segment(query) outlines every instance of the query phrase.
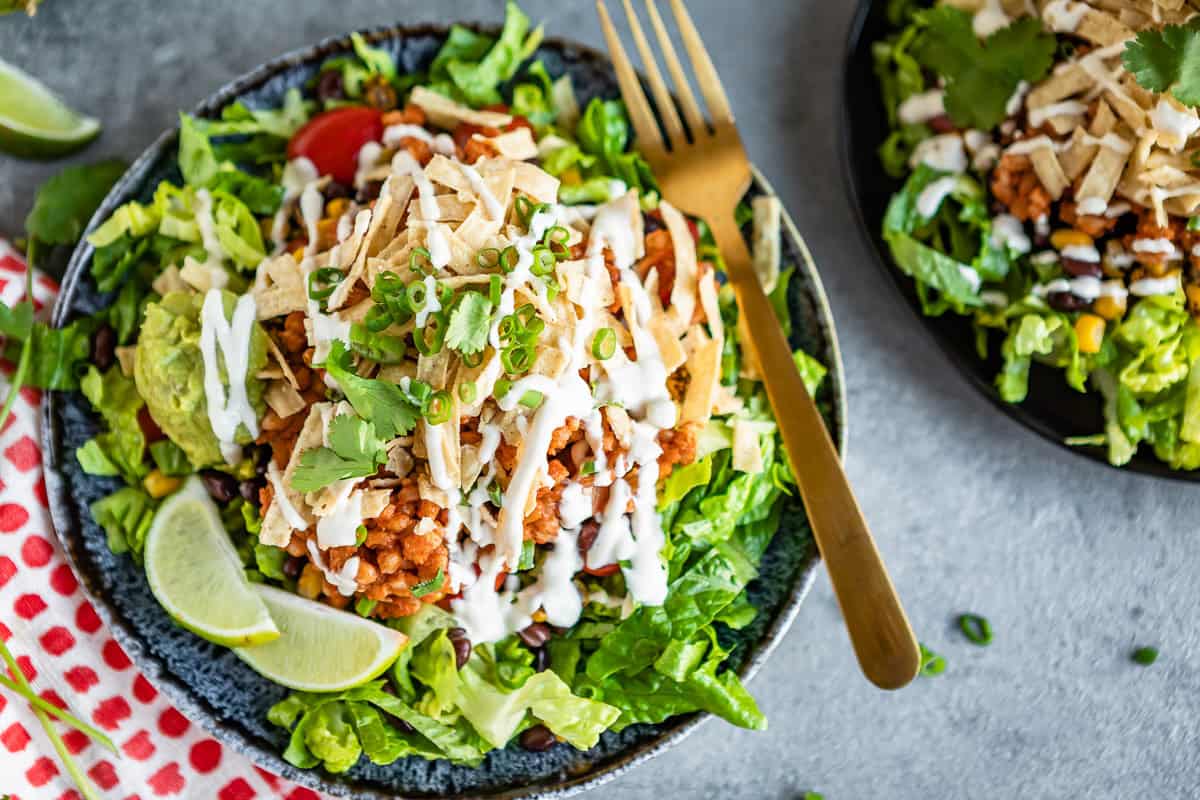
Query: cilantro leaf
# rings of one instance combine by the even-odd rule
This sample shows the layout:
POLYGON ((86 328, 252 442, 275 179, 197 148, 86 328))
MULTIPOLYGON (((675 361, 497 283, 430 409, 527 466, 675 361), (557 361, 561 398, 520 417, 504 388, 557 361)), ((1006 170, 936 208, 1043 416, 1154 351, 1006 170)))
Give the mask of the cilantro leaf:
POLYGON ((340 415, 331 420, 328 437, 330 446, 308 450, 303 453, 291 480, 294 489, 301 492, 315 491, 337 481, 373 475, 386 460, 385 442, 377 436, 374 426, 369 422, 358 417, 349 415, 340 415))
POLYGON ((377 435, 385 441, 410 432, 418 421, 420 413, 399 386, 382 380, 363 378, 355 372, 351 355, 342 341, 334 341, 324 367, 337 384, 360 417, 373 423, 377 435))
POLYGON ((992 128, 1005 118, 1007 103, 1021 81, 1036 82, 1048 72, 1052 64, 1056 45, 1056 37, 1045 32, 1040 20, 1030 17, 1022 18, 980 41, 972 29, 971 16, 966 12, 948 5, 942 5, 917 14, 918 23, 924 28, 912 47, 912 53, 921 65, 938 73, 946 82, 945 107, 952 120, 961 127, 992 128))
POLYGON ((1159 30, 1150 29, 1139 32, 1135 39, 1126 44, 1122 57, 1123 64, 1142 88, 1161 93, 1169 91, 1181 102, 1189 106, 1200 106, 1200 26, 1190 24, 1186 25, 1169 25, 1159 30))
POLYGON ((92 164, 69 167, 47 180, 38 191, 32 208, 25 223, 29 236, 49 245, 72 245, 78 241, 87 223, 108 192, 128 166, 124 161, 113 159, 92 164))
POLYGON ((445 341, 446 346, 465 354, 480 353, 487 345, 492 305, 491 300, 478 292, 462 292, 450 314, 445 341))

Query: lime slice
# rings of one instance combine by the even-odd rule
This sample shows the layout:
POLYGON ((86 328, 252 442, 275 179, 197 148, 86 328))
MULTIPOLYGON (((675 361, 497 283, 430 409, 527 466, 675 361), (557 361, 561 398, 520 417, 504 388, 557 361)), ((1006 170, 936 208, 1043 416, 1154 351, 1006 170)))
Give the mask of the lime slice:
POLYGON ((268 641, 279 637, 279 632, 266 607, 251 590, 239 558, 222 525, 218 511, 198 478, 192 477, 160 506, 147 535, 145 550, 145 568, 151 590, 165 610, 182 626, 213 642, 231 647, 268 641))
POLYGON ((0 150, 22 157, 45 158, 64 155, 80 148, 96 137, 100 131, 100 123, 96 119, 78 114, 67 106, 44 85, 28 74, 0 59, 0 150))
POLYGON ((363 618, 266 585, 256 584, 253 589, 266 605, 283 634, 271 642, 234 649, 236 654, 259 673, 276 683, 293 689, 314 692, 334 692, 358 686, 379 676, 391 665, 407 642, 404 634, 363 618))

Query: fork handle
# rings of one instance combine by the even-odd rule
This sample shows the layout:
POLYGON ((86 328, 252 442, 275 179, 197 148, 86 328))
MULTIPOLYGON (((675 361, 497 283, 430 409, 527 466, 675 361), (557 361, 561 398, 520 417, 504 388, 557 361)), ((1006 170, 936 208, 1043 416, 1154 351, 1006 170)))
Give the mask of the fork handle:
POLYGON ((871 682, 883 689, 897 689, 912 681, 921 667, 917 641, 850 486, 839 457, 814 401, 806 389, 793 361, 791 348, 754 269, 750 252, 731 214, 725 219, 710 221, 717 244, 726 261, 729 276, 749 338, 748 346, 757 358, 760 370, 818 547, 826 566, 862 671, 871 682))

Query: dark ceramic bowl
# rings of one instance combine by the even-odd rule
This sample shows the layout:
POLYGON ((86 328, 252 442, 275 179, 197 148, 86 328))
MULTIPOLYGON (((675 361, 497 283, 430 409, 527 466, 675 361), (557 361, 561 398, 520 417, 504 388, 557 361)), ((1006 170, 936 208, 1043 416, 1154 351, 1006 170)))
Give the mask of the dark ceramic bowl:
MULTIPOLYGON (((1077 455, 1108 466, 1106 448, 1069 446, 1064 443, 1069 437, 1093 435, 1104 430, 1102 402, 1098 392, 1080 393, 1067 386, 1063 370, 1034 362, 1031 369, 1028 399, 1019 405, 1002 401, 993 381, 1003 365, 1000 355, 1001 334, 989 332, 989 357, 981 360, 975 349, 975 335, 970 318, 947 313, 940 317, 924 316, 912 280, 895 266, 881 234, 883 217, 889 200, 903 183, 885 174, 876 153, 890 131, 875 77, 871 46, 890 32, 885 1, 860 0, 847 40, 841 102, 844 129, 842 139, 843 170, 862 231, 876 257, 876 262, 960 373, 1001 411, 1037 434, 1077 455)), ((1186 481, 1200 481, 1200 472, 1175 471, 1144 447, 1122 470, 1186 481)))
MULTIPOLYGON (((270 771, 332 795, 362 798, 414 796, 564 797, 605 782, 681 740, 708 715, 690 714, 655 725, 635 725, 618 734, 605 733, 597 747, 583 753, 561 744, 544 753, 529 753, 515 746, 490 754, 478 770, 409 758, 384 767, 363 763, 342 776, 296 769, 280 758, 287 734, 265 722, 265 711, 287 691, 259 676, 229 652, 175 626, 152 597, 141 569, 127 557, 110 554, 103 531, 92 521, 87 506, 117 488, 115 481, 82 474, 72 453, 97 431, 98 422, 79 394, 53 394, 44 403, 46 478, 54 524, 65 550, 101 617, 140 669, 183 713, 221 740, 270 771)), ((730 635, 734 665, 745 679, 754 674, 789 627, 811 582, 819 559, 801 507, 790 507, 749 594, 761 611, 754 625, 730 635)), ((845 413, 841 365, 832 320, 816 269, 790 218, 786 220, 784 241, 787 260, 797 266, 788 297, 795 320, 794 341, 831 368, 820 398, 836 442, 844 445, 845 413)), ((339 37, 282 57, 227 85, 198 107, 196 114, 213 117, 230 101, 242 100, 252 107, 278 106, 287 88, 304 84, 327 56, 350 51, 349 37, 339 37)), ((180 179, 175 160, 177 130, 169 130, 144 153, 112 191, 91 222, 92 228, 129 199, 148 200, 160 179, 180 179)), ((582 100, 618 94, 608 60, 600 53, 566 42, 546 42, 538 52, 553 76, 570 72, 582 100)), ((403 71, 416 71, 427 65, 445 37, 445 28, 396 26, 367 33, 367 40, 390 51, 403 71)), ((73 254, 54 313, 55 325, 103 307, 113 298, 99 294, 87 273, 93 250, 84 243, 73 254)), ((758 175, 752 193, 772 192, 765 180, 758 175)))

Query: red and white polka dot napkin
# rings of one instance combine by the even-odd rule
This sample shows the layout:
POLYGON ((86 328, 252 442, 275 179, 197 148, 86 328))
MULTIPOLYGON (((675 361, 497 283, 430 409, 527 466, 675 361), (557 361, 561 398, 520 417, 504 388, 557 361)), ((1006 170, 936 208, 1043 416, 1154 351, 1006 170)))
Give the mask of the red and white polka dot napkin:
MULTIPOLYGON (((120 751, 119 758, 66 725, 55 724, 73 758, 105 798, 136 800, 163 798, 320 800, 318 795, 253 766, 249 760, 217 742, 180 714, 133 666, 98 618, 54 540, 42 471, 38 428, 40 391, 24 389, 0 435, 0 633, 34 689, 48 702, 65 708, 106 732, 120 751)), ((0 686, 0 796, 10 795, 13 800, 80 800, 78 794, 27 702, 0 686)), ((0 239, 0 302, 10 305, 23 299, 25 263, 7 243, 0 239)), ((58 287, 41 275, 35 282, 35 304, 41 313, 52 305, 58 287)), ((12 364, 0 363, 0 397, 5 395, 12 364)))

